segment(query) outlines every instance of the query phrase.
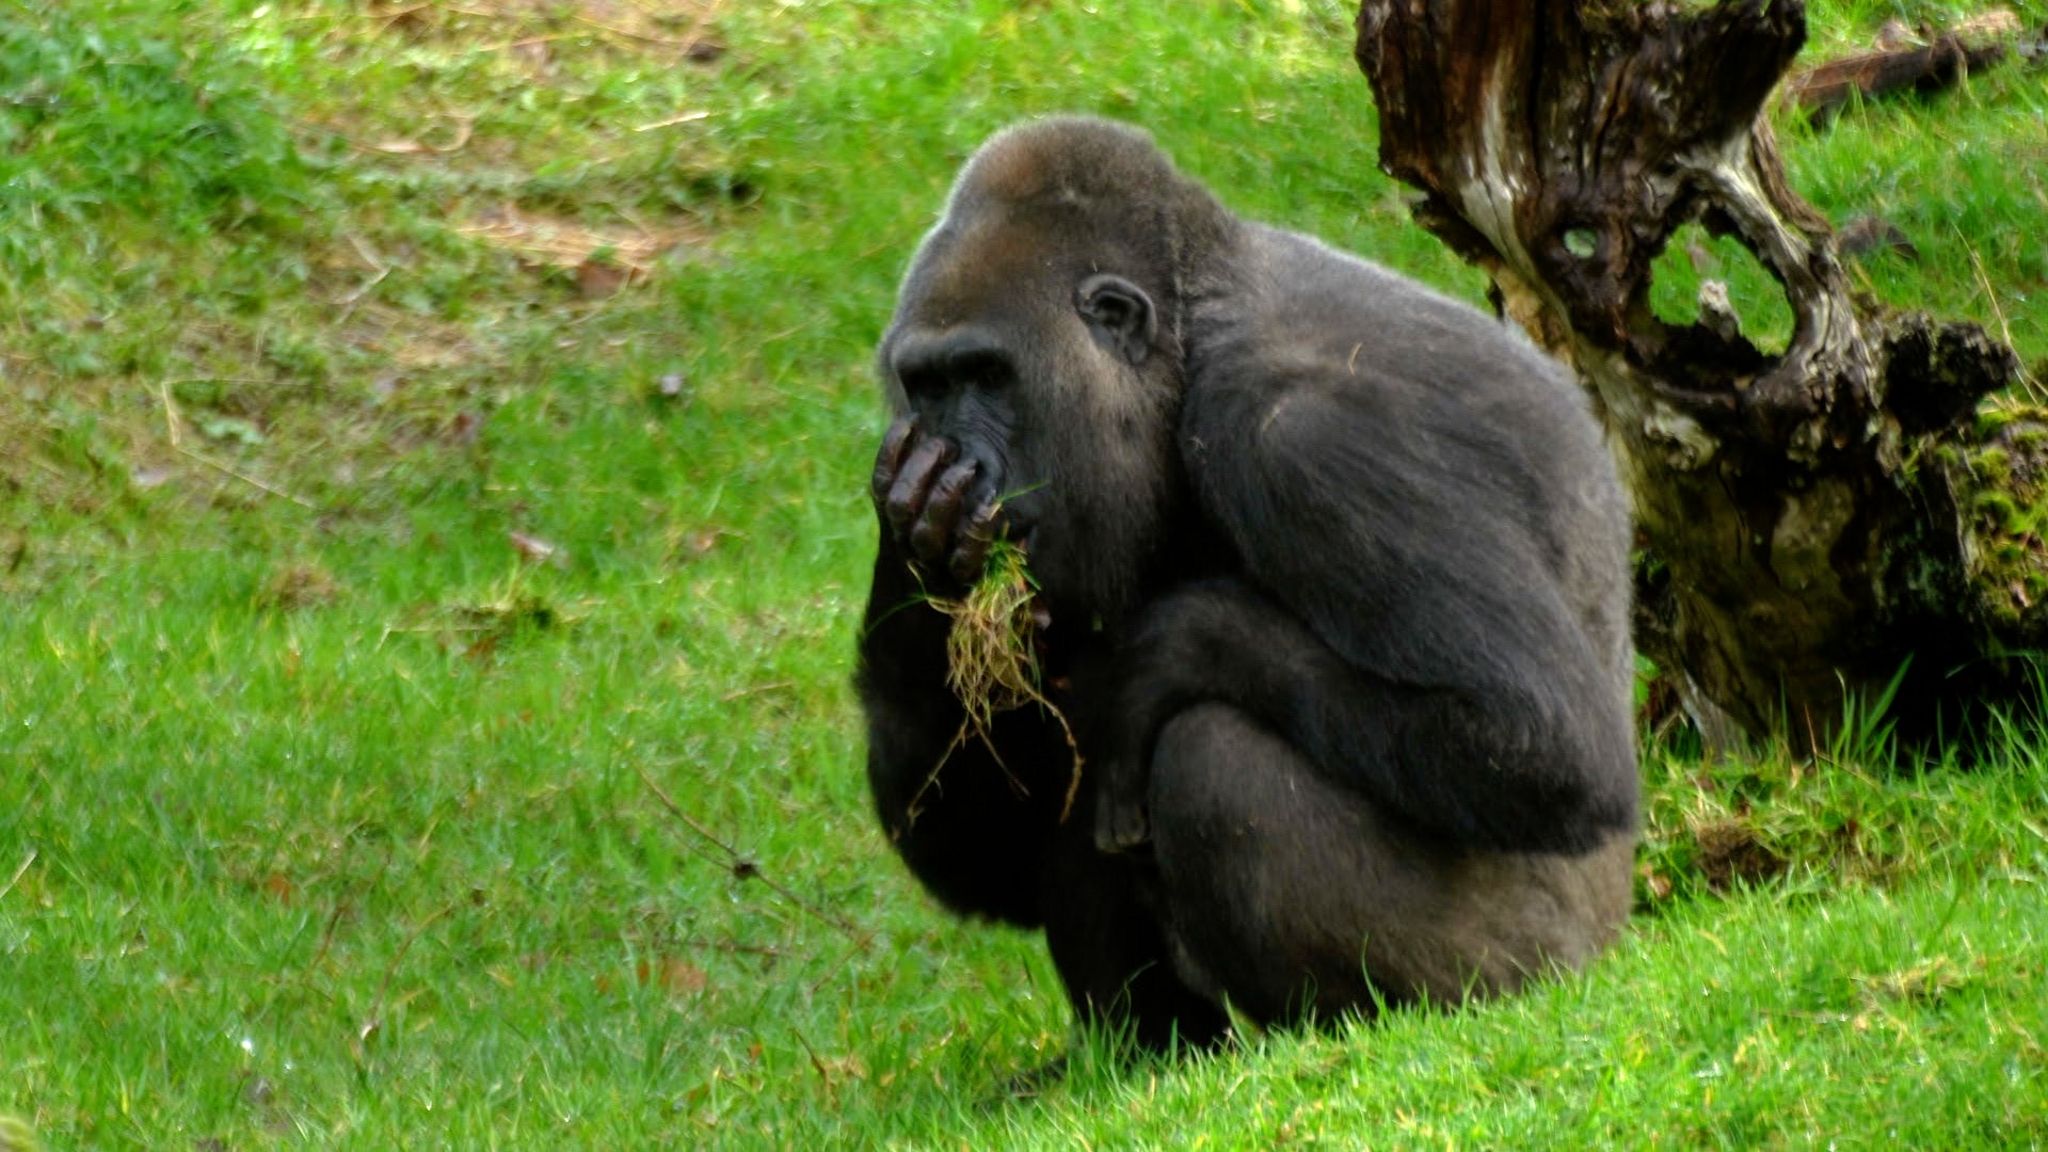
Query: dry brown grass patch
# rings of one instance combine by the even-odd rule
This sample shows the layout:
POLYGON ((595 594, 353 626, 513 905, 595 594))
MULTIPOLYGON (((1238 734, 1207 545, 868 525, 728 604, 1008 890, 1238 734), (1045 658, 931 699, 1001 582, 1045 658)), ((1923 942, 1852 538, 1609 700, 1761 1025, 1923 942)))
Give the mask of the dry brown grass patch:
POLYGON ((641 280, 650 275, 660 256, 685 242, 702 241, 702 235, 681 227, 670 226, 658 229, 633 225, 601 229, 564 218, 504 205, 456 228, 460 233, 511 253, 530 267, 550 268, 574 273, 589 295, 599 295, 626 282, 641 280), (616 273, 617 282, 608 281, 598 270, 609 268, 616 273))

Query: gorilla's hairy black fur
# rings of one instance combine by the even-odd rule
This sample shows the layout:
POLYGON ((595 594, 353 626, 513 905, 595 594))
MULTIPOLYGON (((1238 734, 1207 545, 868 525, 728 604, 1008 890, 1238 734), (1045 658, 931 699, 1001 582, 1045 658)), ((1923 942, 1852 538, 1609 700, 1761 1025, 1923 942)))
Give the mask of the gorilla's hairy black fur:
POLYGON ((926 887, 952 909, 1043 929, 1077 1010, 1154 1046, 1212 1041, 1228 1029, 1225 1000, 1260 1023, 1511 989, 1548 967, 1582 965, 1612 938, 1626 914, 1637 814, 1625 503, 1584 399, 1556 365, 1495 319, 1314 239, 1236 218, 1134 128, 1064 117, 998 133, 970 161, 909 271, 878 359, 894 417, 872 480, 881 534, 858 671, 874 800, 891 841, 926 887), (1085 765, 1077 810, 1061 820, 1071 755, 1054 720, 1029 707, 999 717, 991 744, 952 748, 963 712, 945 685, 947 618, 928 598, 956 595, 979 574, 995 534, 1021 542, 1040 588, 1047 692, 1078 724, 1085 765))

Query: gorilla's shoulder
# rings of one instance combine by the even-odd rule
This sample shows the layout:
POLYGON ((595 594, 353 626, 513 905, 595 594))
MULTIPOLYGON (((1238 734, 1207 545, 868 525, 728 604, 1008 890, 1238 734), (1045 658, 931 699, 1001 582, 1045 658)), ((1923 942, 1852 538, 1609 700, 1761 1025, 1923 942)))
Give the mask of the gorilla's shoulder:
POLYGON ((1318 362, 1326 374, 1408 382, 1437 394, 1464 385, 1485 393, 1499 390, 1534 391, 1576 407, 1579 396, 1566 371, 1513 324, 1398 271, 1305 234, 1255 222, 1246 228, 1240 261, 1246 270, 1231 291, 1211 303, 1211 314, 1228 318, 1216 330, 1250 345, 1235 350, 1264 364, 1318 362))

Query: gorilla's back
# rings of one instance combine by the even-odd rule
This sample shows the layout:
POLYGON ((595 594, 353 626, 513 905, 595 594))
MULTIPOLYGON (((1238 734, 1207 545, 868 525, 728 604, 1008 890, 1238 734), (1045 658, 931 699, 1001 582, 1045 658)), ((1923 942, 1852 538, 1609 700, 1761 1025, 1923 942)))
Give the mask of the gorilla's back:
MULTIPOLYGON (((1510 324, 1405 276, 1300 233, 1249 222, 1242 234, 1239 283, 1213 286, 1199 298, 1193 330, 1213 333, 1210 345, 1189 349, 1208 369, 1190 378, 1237 379, 1239 371, 1293 375, 1292 387, 1340 391, 1369 409, 1423 460, 1488 460, 1489 475, 1444 478, 1483 495, 1467 507, 1514 509, 1536 555, 1551 569, 1592 639, 1623 684, 1634 676, 1626 581, 1631 533, 1627 502, 1588 400, 1567 371, 1510 324)), ((1458 531, 1455 513, 1440 530, 1458 531)))

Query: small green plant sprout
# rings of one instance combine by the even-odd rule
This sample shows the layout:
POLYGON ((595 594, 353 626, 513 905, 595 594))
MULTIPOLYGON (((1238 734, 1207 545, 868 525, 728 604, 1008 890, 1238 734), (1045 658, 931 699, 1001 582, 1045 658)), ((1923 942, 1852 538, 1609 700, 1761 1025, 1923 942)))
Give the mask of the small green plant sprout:
POLYGON ((1072 728, 1060 708, 1044 694, 1037 638, 1039 625, 1033 607, 1037 589, 1021 546, 1001 538, 992 545, 982 577, 959 599, 933 599, 932 605, 952 619, 947 645, 949 686, 964 708, 963 724, 923 787, 929 788, 953 752, 971 739, 979 739, 1021 793, 1025 787, 1003 762, 991 736, 997 715, 1034 704, 1058 723, 1072 755, 1072 768, 1061 810, 1062 823, 1070 815, 1079 787, 1083 761, 1072 728))

